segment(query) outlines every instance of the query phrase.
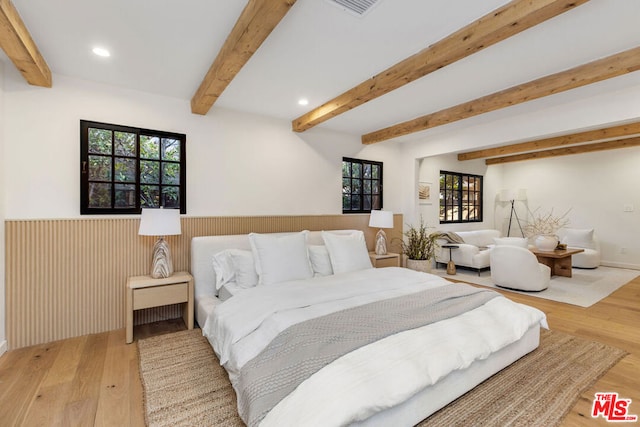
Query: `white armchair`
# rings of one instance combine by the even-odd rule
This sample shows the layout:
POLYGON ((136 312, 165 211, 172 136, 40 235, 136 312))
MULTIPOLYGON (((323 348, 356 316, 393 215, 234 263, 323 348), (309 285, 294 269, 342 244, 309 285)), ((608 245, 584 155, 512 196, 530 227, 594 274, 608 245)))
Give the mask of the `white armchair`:
POLYGON ((498 245, 493 248, 490 253, 490 260, 491 276, 494 284, 501 287, 518 290, 529 291, 541 291, 547 288, 550 281, 551 271, 549 267, 539 263, 535 255, 529 250, 521 247, 509 245, 498 245))
POLYGON ((568 248, 581 248, 585 251, 572 256, 572 266, 580 268, 596 268, 600 265, 601 255, 599 242, 594 233, 594 229, 576 229, 569 228, 558 231, 561 235, 561 242, 566 244, 568 248))

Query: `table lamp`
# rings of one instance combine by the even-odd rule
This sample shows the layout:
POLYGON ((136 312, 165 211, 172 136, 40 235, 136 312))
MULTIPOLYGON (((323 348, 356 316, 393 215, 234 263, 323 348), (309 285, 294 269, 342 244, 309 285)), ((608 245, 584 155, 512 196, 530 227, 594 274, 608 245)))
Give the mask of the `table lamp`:
POLYGON ((171 254, 168 243, 164 238, 164 236, 181 234, 180 211, 177 209, 161 209, 142 209, 139 231, 138 235, 155 236, 159 237, 154 246, 153 251, 153 257, 151 275, 152 278, 163 278, 170 277, 173 273, 173 266, 171 254))
POLYGON ((372 210, 370 216, 369 227, 380 228, 376 235, 375 252, 378 255, 387 255, 386 234, 383 229, 386 228, 393 228, 393 212, 380 210, 372 210))

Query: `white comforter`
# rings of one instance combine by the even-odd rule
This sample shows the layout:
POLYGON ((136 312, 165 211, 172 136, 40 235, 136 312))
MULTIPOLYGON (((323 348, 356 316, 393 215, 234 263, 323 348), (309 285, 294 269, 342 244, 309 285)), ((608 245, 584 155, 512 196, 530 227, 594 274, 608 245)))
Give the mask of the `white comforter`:
MULTIPOLYGON (((473 361, 487 358, 492 353, 520 339, 529 328, 538 323, 546 327, 544 314, 538 310, 499 297, 476 309, 457 317, 391 336, 346 355, 327 366, 303 383, 267 415, 261 425, 342 425, 364 419, 377 412, 396 405, 455 370, 467 368, 473 361)), ((217 306, 207 318, 203 331, 228 372, 234 386, 239 370, 263 349, 280 332, 293 324, 339 310, 380 300, 409 294, 452 283, 438 277, 400 268, 366 270, 300 281, 293 281, 267 286, 259 286, 232 298, 217 306)))

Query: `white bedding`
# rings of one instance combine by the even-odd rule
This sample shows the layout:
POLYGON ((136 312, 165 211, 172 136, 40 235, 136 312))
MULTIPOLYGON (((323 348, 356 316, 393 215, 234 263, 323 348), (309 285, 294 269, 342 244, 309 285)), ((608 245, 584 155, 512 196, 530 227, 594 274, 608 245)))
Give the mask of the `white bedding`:
MULTIPOLYGON (((268 414, 261 425, 340 425, 359 420, 402 402, 420 390, 455 370, 464 369, 476 360, 486 359, 492 353, 520 339, 528 329, 537 324, 546 325, 544 313, 498 296, 483 306, 457 317, 391 336, 346 355, 321 370, 303 383, 268 414)), ((343 309, 387 298, 410 294, 438 286, 455 285, 439 277, 400 268, 370 269, 299 281, 293 281, 252 288, 216 306, 207 318, 203 331, 228 372, 234 386, 240 368, 263 349, 278 333, 295 323, 343 309)))
POLYGON ((225 301, 230 298, 246 290, 240 286, 235 282, 230 282, 225 284, 220 287, 218 297, 221 301, 225 301))

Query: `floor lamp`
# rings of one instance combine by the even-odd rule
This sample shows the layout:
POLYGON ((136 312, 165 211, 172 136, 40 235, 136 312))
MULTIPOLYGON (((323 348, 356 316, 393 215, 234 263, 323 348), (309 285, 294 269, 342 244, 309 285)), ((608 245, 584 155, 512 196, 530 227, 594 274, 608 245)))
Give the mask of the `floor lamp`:
POLYGON ((515 215, 519 228, 523 237, 524 237, 524 233, 516 210, 515 209, 515 201, 526 201, 526 189, 520 189, 516 192, 513 190, 502 190, 500 193, 500 202, 509 202, 511 205, 510 217, 509 220, 507 236, 508 238, 510 235, 510 230, 512 222, 513 216, 515 215))

